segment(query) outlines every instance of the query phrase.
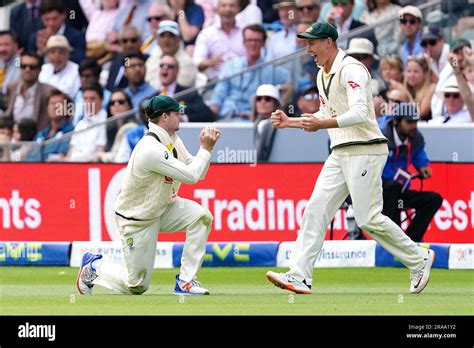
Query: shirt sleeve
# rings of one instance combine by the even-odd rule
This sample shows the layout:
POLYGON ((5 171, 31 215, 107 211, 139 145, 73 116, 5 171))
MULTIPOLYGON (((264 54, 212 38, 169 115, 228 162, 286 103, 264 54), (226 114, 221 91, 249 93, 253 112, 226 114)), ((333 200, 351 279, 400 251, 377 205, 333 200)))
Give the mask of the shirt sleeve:
POLYGON ((167 150, 164 146, 151 146, 145 143, 140 146, 147 146, 145 150, 139 156, 137 165, 149 170, 174 179, 187 184, 193 184, 198 182, 207 169, 211 156, 210 152, 202 148, 200 148, 196 155, 188 165, 173 157, 172 153, 167 150))
MULTIPOLYGON (((191 164, 194 159, 194 156, 193 156, 189 153, 181 139, 179 136, 176 142, 176 147, 179 148, 179 152, 184 155, 184 163, 188 165, 191 164)), ((207 173, 210 163, 210 161, 209 161, 201 176, 200 175, 200 180, 204 179, 207 173)))
POLYGON ((198 35, 196 41, 193 53, 193 55, 192 59, 194 64, 195 64, 197 68, 201 62, 206 59, 209 58, 209 52, 206 31, 201 31, 198 35))
MULTIPOLYGON (((216 105, 221 106, 226 97, 228 97, 230 93, 229 94, 231 83, 230 79, 225 80, 217 83, 210 101, 210 105, 216 105)), ((232 64, 236 61, 232 60, 225 64, 223 69, 219 77, 220 80, 227 76, 232 74, 232 64)))
POLYGON ((367 122, 368 120, 368 108, 367 91, 366 89, 370 82, 370 76, 366 70, 361 66, 357 64, 349 64, 342 69, 340 77, 340 83, 345 87, 347 95, 349 110, 341 115, 335 117, 339 127, 348 127, 367 122))

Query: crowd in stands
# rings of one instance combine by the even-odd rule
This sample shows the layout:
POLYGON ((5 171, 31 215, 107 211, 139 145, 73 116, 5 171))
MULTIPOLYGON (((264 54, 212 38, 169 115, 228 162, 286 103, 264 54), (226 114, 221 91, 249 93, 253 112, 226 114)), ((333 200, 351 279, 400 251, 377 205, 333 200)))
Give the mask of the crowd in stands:
POLYGON ((272 111, 282 107, 291 115, 316 112, 319 108, 318 90, 315 81, 319 68, 308 55, 278 64, 263 64, 299 51, 304 44, 295 36, 317 21, 326 21, 334 25, 341 35, 368 24, 387 22, 348 40, 337 40, 341 49, 363 63, 372 76, 371 84, 376 114, 381 123, 401 110, 418 113, 423 122, 442 124, 469 123, 474 122, 474 58, 471 47, 473 37, 473 10, 466 0, 455 0, 459 20, 445 29, 426 18, 417 6, 425 1, 369 0, 276 0, 85 0, 71 1, 49 0, 27 0, 11 8, 9 29, 0 32, 0 160, 8 161, 126 162, 134 146, 146 131, 146 119, 139 113, 144 101, 155 95, 176 96, 183 109, 181 120, 185 122, 254 122, 259 161, 268 159, 274 132, 268 119, 272 111), (17 141, 35 141, 38 147, 12 146, 17 141), (104 123, 108 118, 128 114, 118 121, 104 123))

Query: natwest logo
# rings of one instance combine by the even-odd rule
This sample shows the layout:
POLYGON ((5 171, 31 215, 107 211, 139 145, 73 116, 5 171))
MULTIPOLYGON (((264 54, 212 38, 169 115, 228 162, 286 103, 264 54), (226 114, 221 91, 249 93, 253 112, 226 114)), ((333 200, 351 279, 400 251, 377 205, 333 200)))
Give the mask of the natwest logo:
POLYGON ((10 198, 4 197, 0 197, 0 226, 2 230, 14 228, 15 229, 22 229, 26 228, 35 229, 39 227, 41 223, 41 215, 39 209, 41 206, 40 202, 35 198, 23 199, 20 194, 20 191, 16 190, 12 190, 10 198))

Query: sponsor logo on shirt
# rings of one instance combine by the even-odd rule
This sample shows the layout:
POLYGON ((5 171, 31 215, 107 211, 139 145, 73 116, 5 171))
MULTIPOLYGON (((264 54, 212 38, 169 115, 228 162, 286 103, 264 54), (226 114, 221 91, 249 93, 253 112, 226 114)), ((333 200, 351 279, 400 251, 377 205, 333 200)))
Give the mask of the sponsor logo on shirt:
POLYGON ((171 184, 173 183, 173 179, 171 177, 165 176, 165 183, 167 184, 171 184))
POLYGON ((353 81, 348 81, 348 83, 352 89, 361 88, 360 85, 353 81))

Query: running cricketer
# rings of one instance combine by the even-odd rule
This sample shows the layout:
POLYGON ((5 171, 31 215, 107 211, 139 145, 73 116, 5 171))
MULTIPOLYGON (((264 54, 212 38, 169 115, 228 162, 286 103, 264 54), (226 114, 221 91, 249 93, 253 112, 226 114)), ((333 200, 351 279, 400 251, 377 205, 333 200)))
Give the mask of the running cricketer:
POLYGON ((350 193, 352 199, 356 223, 384 248, 400 260, 411 272, 410 293, 420 293, 428 283, 431 267, 435 256, 433 251, 419 247, 392 221, 381 213, 383 207, 382 184, 381 176, 388 154, 387 140, 380 131, 375 117, 369 73, 362 63, 347 55, 336 44, 338 34, 335 28, 327 22, 315 23, 304 32, 296 35, 306 43, 307 51, 321 68, 317 76, 317 86, 320 93, 320 110, 314 114, 303 114, 297 118, 290 118, 280 109, 271 114, 271 121, 275 128, 298 128, 311 132, 327 128, 331 142, 332 153, 325 162, 303 216, 300 230, 290 260, 290 270, 286 273, 267 272, 267 277, 274 285, 297 293, 310 294, 315 262, 322 247, 328 225, 343 202, 350 193))
POLYGON ((99 285, 126 294, 142 294, 148 289, 151 279, 155 260, 158 231, 167 232, 186 231, 186 238, 181 263, 180 273, 176 277, 176 283, 173 293, 187 295, 206 295, 210 293, 195 278, 202 264, 205 253, 205 249, 213 218, 209 210, 195 202, 178 196, 178 190, 181 183, 192 184, 204 179, 210 163, 211 152, 221 132, 212 126, 207 127, 200 132, 200 148, 194 158, 186 149, 182 141, 176 134, 179 128, 181 106, 173 99, 167 96, 154 96, 145 106, 145 113, 149 120, 149 131, 139 142, 132 152, 123 181, 122 188, 115 205, 115 209, 126 267, 113 263, 105 262, 100 254, 84 253, 76 285, 81 294, 92 294, 93 285, 99 285))

